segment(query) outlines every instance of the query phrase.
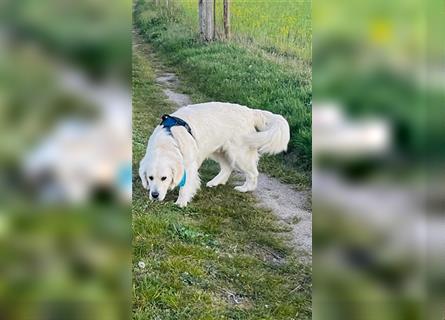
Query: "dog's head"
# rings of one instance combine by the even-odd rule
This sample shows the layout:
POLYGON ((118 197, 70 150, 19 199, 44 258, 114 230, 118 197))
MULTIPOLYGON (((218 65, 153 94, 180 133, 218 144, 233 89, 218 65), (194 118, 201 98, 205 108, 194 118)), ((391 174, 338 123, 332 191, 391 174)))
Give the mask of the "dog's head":
POLYGON ((181 183, 184 172, 184 166, 181 158, 172 153, 167 152, 164 154, 158 154, 154 156, 146 155, 146 157, 140 162, 139 175, 142 181, 143 187, 149 191, 149 196, 150 200, 164 201, 168 190, 172 190, 181 183))
POLYGON ((148 141, 147 151, 145 156, 140 163, 139 174, 145 189, 149 190, 149 196, 151 200, 163 201, 168 191, 178 187, 184 176, 185 168, 184 164, 196 158, 197 148, 194 138, 182 127, 173 127, 170 134, 165 132, 159 125, 148 141))

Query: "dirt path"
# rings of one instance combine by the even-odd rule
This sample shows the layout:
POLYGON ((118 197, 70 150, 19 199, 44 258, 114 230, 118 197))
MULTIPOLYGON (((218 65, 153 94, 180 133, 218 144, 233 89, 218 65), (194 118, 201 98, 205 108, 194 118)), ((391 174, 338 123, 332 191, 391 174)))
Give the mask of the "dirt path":
MULTIPOLYGON (((290 243, 302 258, 302 261, 310 263, 312 259, 312 214, 309 208, 309 191, 298 191, 274 178, 260 173, 257 190, 253 193, 257 200, 259 206, 272 210, 283 223, 292 229, 290 243)), ((156 75, 156 82, 162 89, 168 100, 180 107, 192 103, 191 99, 188 95, 177 92, 181 82, 173 72, 167 71, 160 61, 147 45, 139 42, 136 46, 144 45, 144 51, 153 64, 156 75)))
POLYGON ((191 104, 193 103, 188 95, 179 93, 175 91, 181 83, 175 74, 170 72, 163 72, 161 73, 157 73, 156 82, 161 86, 164 93, 169 101, 175 104, 180 107, 191 104))
POLYGON ((305 256, 305 259, 311 260, 312 246, 312 214, 309 208, 310 206, 308 198, 309 196, 309 191, 305 192, 301 191, 296 191, 288 185, 283 183, 276 179, 265 174, 260 173, 257 190, 253 192, 260 205, 272 210, 285 224, 292 228, 292 237, 291 241, 295 248, 305 256))

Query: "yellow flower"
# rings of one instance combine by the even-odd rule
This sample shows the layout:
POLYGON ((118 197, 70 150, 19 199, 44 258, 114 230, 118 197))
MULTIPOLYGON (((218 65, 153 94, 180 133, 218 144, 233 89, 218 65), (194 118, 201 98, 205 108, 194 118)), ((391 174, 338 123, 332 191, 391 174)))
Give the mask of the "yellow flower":
POLYGON ((370 36, 372 41, 377 44, 382 44, 386 43, 390 41, 392 37, 392 29, 393 29, 389 21, 385 21, 385 20, 380 19, 372 22, 370 30, 370 36))

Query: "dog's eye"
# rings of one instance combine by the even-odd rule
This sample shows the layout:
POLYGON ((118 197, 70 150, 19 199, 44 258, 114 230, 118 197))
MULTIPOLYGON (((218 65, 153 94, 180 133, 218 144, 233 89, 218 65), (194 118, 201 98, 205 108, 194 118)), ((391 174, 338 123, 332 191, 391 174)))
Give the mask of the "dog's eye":
POLYGON ((162 177, 161 180, 164 181, 168 178, 166 177, 162 177))
POLYGON ((149 176, 149 180, 153 180, 153 176, 149 176))

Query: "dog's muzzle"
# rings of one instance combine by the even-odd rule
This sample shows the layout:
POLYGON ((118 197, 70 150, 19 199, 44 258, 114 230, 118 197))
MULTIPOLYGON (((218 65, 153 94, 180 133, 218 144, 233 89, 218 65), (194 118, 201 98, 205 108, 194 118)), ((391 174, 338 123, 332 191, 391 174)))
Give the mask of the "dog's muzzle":
POLYGON ((151 192, 151 194, 152 198, 157 200, 159 197, 159 192, 153 191, 155 192, 151 192))

